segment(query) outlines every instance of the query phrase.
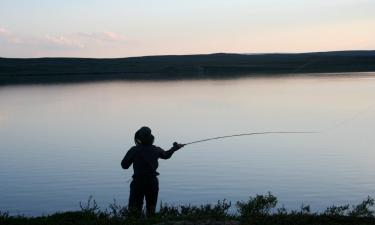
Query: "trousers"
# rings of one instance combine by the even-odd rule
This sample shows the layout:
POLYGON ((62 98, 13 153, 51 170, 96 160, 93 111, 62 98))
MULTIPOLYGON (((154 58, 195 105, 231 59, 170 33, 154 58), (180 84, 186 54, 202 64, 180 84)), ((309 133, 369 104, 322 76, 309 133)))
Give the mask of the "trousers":
POLYGON ((134 210, 138 212, 142 212, 144 198, 146 202, 146 212, 148 216, 153 215, 155 212, 158 196, 159 188, 159 184, 158 179, 155 175, 150 177, 134 177, 130 185, 130 192, 129 201, 128 205, 129 209, 134 210))

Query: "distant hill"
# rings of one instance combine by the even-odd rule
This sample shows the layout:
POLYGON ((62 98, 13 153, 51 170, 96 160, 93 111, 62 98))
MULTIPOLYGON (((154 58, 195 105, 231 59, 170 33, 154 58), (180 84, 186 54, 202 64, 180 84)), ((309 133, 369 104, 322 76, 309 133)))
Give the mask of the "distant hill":
POLYGON ((287 54, 283 53, 263 54, 232 54, 220 53, 204 55, 168 55, 105 59, 83 58, 32 58, 28 59, 0 58, 0 84, 13 83, 38 83, 80 81, 93 80, 108 80, 117 79, 134 80, 157 79, 189 79, 212 78, 225 78, 255 75, 263 76, 270 75, 309 73, 352 72, 362 72, 375 71, 375 51, 338 51, 334 52, 322 52, 287 54))

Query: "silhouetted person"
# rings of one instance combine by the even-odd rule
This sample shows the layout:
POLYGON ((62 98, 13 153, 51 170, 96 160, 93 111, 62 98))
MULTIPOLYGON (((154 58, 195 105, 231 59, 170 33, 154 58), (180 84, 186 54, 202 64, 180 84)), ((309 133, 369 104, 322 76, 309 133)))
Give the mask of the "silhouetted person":
POLYGON ((133 164, 134 173, 132 177, 133 179, 130 185, 130 193, 128 206, 130 210, 134 210, 139 213, 142 212, 144 197, 146 201, 147 216, 154 214, 157 202, 159 187, 157 176, 160 174, 156 171, 158 167, 158 159, 169 159, 173 154, 173 153, 185 145, 174 142, 173 146, 170 150, 166 151, 159 147, 153 145, 154 137, 151 133, 151 129, 147 127, 141 127, 135 134, 134 140, 136 145, 130 148, 123 159, 121 165, 123 169, 128 169, 133 164))

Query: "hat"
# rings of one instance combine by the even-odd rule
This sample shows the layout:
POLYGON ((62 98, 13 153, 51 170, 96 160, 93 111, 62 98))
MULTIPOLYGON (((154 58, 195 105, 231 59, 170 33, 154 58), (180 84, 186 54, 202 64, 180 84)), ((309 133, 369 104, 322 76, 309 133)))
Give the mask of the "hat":
POLYGON ((151 129, 149 127, 143 126, 135 133, 135 138, 134 136, 135 142, 136 144, 140 144, 149 145, 153 144, 154 138, 154 137, 151 133, 151 129))

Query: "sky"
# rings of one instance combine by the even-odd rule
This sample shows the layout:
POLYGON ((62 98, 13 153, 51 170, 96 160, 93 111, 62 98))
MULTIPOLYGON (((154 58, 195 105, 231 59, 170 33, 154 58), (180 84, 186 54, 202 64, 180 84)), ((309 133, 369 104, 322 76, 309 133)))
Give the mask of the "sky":
POLYGON ((0 57, 73 57, 112 58, 151 55, 205 54, 221 52, 236 53, 303 52, 345 50, 375 50, 375 0, 178 0, 0 0, 0 57))

